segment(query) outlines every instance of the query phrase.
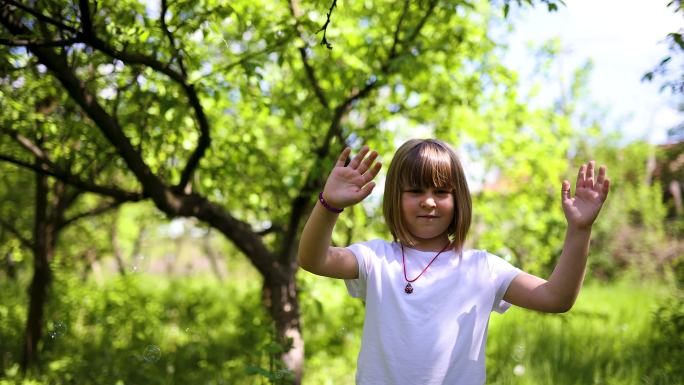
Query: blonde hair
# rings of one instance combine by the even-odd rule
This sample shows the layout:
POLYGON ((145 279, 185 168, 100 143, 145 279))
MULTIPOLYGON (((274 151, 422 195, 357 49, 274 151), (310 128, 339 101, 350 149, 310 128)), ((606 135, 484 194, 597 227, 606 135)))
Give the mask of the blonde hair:
POLYGON ((390 164, 386 180, 383 202, 383 212, 386 223, 395 241, 399 240, 410 247, 414 245, 401 211, 401 196, 403 189, 408 187, 431 188, 445 188, 450 189, 454 199, 454 216, 452 224, 448 228, 448 235, 452 242, 451 246, 456 250, 462 249, 471 223, 472 215, 472 205, 470 193, 462 166, 456 153, 447 143, 434 139, 413 139, 404 143, 396 152, 390 164))

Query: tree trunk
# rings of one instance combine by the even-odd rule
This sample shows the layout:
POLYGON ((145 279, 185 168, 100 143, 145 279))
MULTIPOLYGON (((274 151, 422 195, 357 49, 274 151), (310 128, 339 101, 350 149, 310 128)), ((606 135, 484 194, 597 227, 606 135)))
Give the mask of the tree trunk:
POLYGON ((123 257, 119 241, 118 233, 119 215, 119 210, 116 210, 114 214, 113 221, 111 227, 111 238, 112 249, 117 265, 118 271, 121 276, 125 276, 126 274, 125 264, 123 260, 123 257))
POLYGON ((29 290, 30 300, 26 325, 24 349, 21 365, 22 372, 26 372, 27 368, 35 363, 37 356, 36 350, 42 334, 44 306, 52 276, 49 264, 52 258, 54 249, 54 225, 48 222, 48 181, 45 175, 36 173, 36 190, 34 236, 34 274, 29 290))
POLYGON ((223 282, 224 280, 218 261, 219 257, 217 257, 216 253, 211 244, 211 232, 209 229, 206 234, 203 238, 202 246, 205 256, 209 260, 211 269, 219 282, 223 282))
POLYGON ((287 367, 295 376, 295 385, 300 385, 302 380, 304 356, 304 341, 301 334, 300 319, 300 312, 298 300, 298 293, 294 271, 287 275, 289 279, 285 282, 280 282, 268 277, 264 277, 263 298, 264 303, 275 323, 278 342, 286 344, 287 339, 292 339, 292 346, 290 350, 285 352, 281 358, 285 363, 287 367))

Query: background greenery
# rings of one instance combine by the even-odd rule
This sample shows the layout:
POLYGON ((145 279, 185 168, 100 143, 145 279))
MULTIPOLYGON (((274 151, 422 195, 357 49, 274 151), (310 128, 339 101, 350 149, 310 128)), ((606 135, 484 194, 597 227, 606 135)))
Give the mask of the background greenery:
MULTIPOLYGON (((558 200, 562 178, 573 180, 578 164, 592 158, 608 166, 613 189, 593 233, 587 283, 571 313, 550 316, 516 309, 492 318, 487 353, 490 384, 673 384, 684 379, 683 218, 665 192, 669 181, 683 181, 682 147, 665 148, 642 142, 626 143, 602 127, 603 116, 592 101, 587 80, 592 63, 579 67, 554 100, 539 100, 536 90, 546 85, 563 43, 554 39, 529 53, 539 70, 529 93, 522 93, 518 75, 500 63, 507 46, 493 37, 510 27, 501 14, 530 2, 406 1, 401 8, 393 1, 339 2, 328 35, 333 50, 317 45, 326 10, 318 2, 220 1, 169 1, 166 22, 175 37, 169 40, 149 2, 101 0, 93 11, 93 31, 118 53, 118 59, 88 39, 49 51, 65 61, 97 103, 115 120, 154 180, 143 178, 130 167, 132 156, 113 145, 90 108, 74 101, 74 89, 65 86, 54 63, 40 58, 41 52, 6 43, 13 39, 46 41, 64 37, 54 25, 44 24, 17 5, 4 7, 18 13, 31 34, 13 33, 3 12, 0 51, 0 294, 0 384, 220 384, 291 383, 294 377, 281 360, 284 351, 273 316, 263 304, 271 300, 264 289, 272 275, 255 268, 256 254, 245 253, 245 242, 205 218, 187 218, 149 195, 158 181, 168 198, 202 198, 236 218, 268 253, 269 266, 287 266, 294 258, 292 242, 338 149, 369 143, 388 165, 395 147, 408 137, 436 136, 452 143, 463 157, 473 194, 475 216, 468 246, 488 249, 531 273, 548 276, 560 252, 565 223, 558 200), (23 374, 20 366, 35 260, 38 182, 29 164, 50 170, 47 219, 93 213, 60 228, 49 264, 52 271, 36 362, 23 374), (202 141, 196 105, 189 103, 188 86, 195 90, 213 139, 187 185, 179 185, 185 162, 202 141), (162 69, 120 54, 134 52, 167 65, 162 69), (92 187, 112 187, 131 194, 124 199, 92 187), (27 151, 26 140, 42 151, 27 151)), ((303 384, 353 384, 364 314, 363 303, 347 296, 343 282, 293 270, 305 348, 303 384)), ((332 240, 339 245, 387 235, 380 212, 379 193, 342 214, 332 240)), ((44 14, 82 28, 81 3, 43 0, 30 3, 44 14)), ((536 2, 555 10, 555 1, 536 2)))

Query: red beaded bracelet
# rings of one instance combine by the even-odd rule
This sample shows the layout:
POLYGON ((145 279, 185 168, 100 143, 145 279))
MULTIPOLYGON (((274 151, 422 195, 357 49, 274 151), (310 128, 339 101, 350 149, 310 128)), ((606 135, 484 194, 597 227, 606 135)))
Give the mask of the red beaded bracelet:
POLYGON ((319 200, 322 205, 328 210, 335 213, 340 213, 345 209, 341 209, 335 208, 331 206, 324 200, 322 190, 319 194, 319 200))

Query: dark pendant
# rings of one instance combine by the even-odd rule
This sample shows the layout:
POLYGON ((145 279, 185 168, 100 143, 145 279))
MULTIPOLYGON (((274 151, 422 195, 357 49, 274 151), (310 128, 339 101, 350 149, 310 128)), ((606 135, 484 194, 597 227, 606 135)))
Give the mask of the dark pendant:
POLYGON ((408 283, 405 288, 405 292, 408 294, 411 294, 413 291, 413 289, 410 283, 408 283))

